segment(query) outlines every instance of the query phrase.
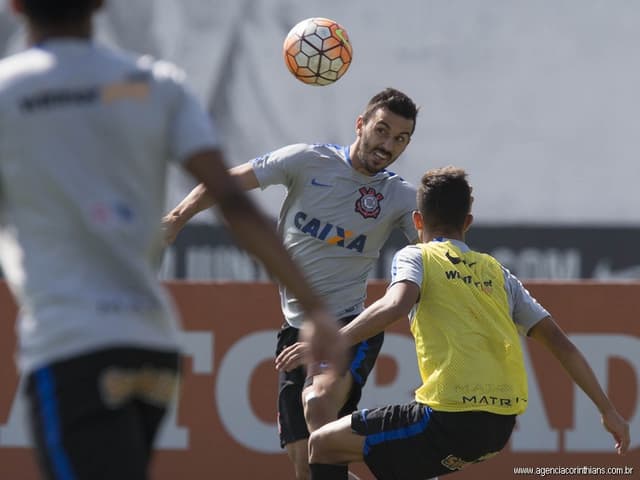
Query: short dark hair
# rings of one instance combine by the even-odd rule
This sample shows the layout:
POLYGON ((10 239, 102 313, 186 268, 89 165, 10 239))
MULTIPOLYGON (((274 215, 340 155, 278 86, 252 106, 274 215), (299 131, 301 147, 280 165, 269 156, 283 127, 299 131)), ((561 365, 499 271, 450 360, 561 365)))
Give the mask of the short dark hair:
POLYGON ((460 168, 449 166, 427 171, 423 176, 417 192, 417 207, 423 217, 425 224, 430 227, 453 227, 457 229, 463 229, 466 216, 471 212, 472 196, 472 188, 468 182, 466 172, 460 168))
POLYGON ((98 4, 98 0, 22 0, 25 15, 33 22, 39 25, 54 25, 72 23, 84 20, 92 14, 98 4))
POLYGON ((385 108, 393 113, 413 121, 413 127, 411 133, 415 130, 417 116, 419 108, 412 99, 402 92, 396 89, 389 87, 373 96, 368 103, 362 116, 366 123, 376 111, 381 108, 385 108))

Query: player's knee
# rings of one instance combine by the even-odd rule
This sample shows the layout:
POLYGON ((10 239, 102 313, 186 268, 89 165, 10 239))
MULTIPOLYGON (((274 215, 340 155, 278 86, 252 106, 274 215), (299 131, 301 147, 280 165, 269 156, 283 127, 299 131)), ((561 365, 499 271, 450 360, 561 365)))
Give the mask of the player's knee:
POLYGON ((329 397, 318 392, 311 387, 304 392, 304 412, 306 422, 310 431, 316 430, 323 425, 335 419, 337 411, 331 404, 329 397))

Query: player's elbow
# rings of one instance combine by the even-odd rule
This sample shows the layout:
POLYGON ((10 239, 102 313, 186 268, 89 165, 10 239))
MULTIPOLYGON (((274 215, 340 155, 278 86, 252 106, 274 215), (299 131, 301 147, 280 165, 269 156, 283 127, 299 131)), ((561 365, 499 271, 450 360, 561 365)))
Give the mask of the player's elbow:
POLYGON ((385 310, 388 318, 389 317, 393 323, 394 322, 402 318, 406 318, 410 311, 410 306, 409 308, 402 303, 395 301, 393 303, 389 304, 385 310))
POLYGON ((418 300, 418 292, 404 288, 398 293, 398 289, 389 291, 382 300, 383 304, 383 310, 386 312, 387 316, 393 317, 394 321, 401 318, 406 318, 418 300))

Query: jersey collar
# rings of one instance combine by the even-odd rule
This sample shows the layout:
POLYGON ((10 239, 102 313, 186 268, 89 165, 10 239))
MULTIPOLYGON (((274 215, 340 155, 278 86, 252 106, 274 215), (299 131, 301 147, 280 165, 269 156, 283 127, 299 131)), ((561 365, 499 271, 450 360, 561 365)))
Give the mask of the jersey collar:
POLYGON ((466 243, 459 240, 451 239, 444 237, 437 237, 433 239, 432 238, 431 242, 450 242, 459 249, 463 252, 471 251, 470 250, 470 248, 466 243))

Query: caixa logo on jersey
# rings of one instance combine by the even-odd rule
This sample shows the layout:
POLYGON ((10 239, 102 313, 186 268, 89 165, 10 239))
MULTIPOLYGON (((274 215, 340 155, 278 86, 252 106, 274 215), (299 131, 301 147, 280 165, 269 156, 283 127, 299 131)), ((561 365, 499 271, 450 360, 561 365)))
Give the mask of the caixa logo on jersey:
POLYGON ((367 237, 363 234, 355 235, 353 231, 344 229, 345 228, 326 222, 324 222, 316 218, 310 218, 305 212, 297 212, 294 218, 294 225, 302 232, 330 244, 357 251, 361 254, 364 249, 367 237))
POLYGON ((381 210, 380 202, 384 199, 384 196, 371 187, 362 187, 358 190, 361 195, 355 204, 355 211, 360 214, 365 218, 377 218, 381 210))

